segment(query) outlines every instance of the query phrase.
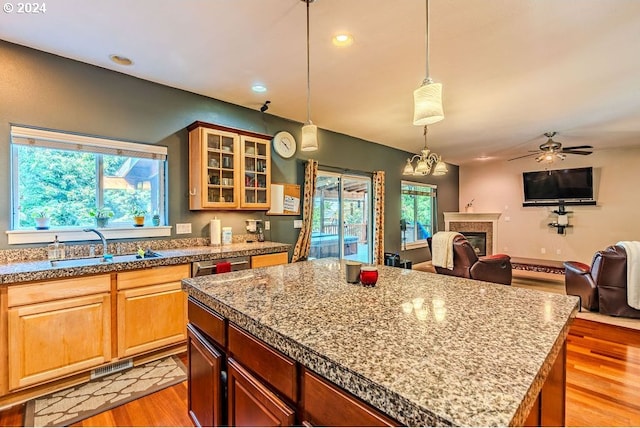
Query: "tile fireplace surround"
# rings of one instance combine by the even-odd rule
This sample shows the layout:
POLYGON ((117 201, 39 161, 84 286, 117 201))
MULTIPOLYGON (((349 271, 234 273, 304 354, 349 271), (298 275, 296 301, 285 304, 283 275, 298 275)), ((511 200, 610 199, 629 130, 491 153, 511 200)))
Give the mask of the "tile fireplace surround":
POLYGON ((502 213, 480 213, 444 212, 445 231, 472 232, 486 232, 486 245, 487 255, 497 254, 497 227, 499 218, 502 213))

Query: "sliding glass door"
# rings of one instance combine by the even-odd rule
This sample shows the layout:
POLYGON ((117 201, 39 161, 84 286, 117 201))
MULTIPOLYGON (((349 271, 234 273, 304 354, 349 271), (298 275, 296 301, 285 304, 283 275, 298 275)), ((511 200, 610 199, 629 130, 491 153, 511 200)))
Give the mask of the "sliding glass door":
POLYGON ((318 171, 314 199, 313 224, 311 240, 310 258, 318 258, 333 257, 370 263, 372 255, 371 227, 372 223, 371 178, 366 176, 341 174, 323 171, 318 171))

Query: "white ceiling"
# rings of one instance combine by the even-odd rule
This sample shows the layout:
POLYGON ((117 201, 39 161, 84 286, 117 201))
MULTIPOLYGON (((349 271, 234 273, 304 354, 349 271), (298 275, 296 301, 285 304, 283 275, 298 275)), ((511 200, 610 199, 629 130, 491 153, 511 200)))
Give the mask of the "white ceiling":
MULTIPOLYGON (((546 141, 544 131, 559 131, 554 139, 568 146, 588 144, 600 149, 640 144, 640 0, 430 0, 430 77, 443 84, 445 119, 429 128, 429 147, 453 164, 465 164, 483 156, 506 159, 520 155, 546 141)), ((34 15, 0 12, 0 38, 12 42, 258 110, 266 99, 271 101, 268 113, 302 122, 306 121, 306 3, 300 0, 61 0, 46 3, 46 13, 34 15), (128 68, 110 62, 110 53, 130 57, 135 63, 128 68), (258 81, 269 87, 265 94, 252 94, 250 87, 258 81)), ((424 39, 425 3, 421 0, 319 0, 311 4, 311 118, 317 126, 417 153, 423 145, 422 129, 412 125, 413 105, 412 94, 425 77, 425 52, 424 39), (330 43, 333 33, 346 30, 353 34, 356 42, 349 48, 337 48, 330 43)))

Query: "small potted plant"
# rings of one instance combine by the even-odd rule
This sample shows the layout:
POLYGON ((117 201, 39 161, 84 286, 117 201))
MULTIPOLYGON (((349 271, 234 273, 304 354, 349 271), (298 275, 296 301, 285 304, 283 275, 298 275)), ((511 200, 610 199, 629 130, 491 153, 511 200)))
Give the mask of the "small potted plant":
POLYGON ((144 226, 145 217, 147 212, 143 209, 138 207, 135 207, 132 211, 131 213, 134 221, 134 226, 136 227, 140 227, 144 226))
POLYGON ((89 211, 89 215, 95 218, 97 228, 102 228, 107 227, 109 218, 113 217, 113 212, 109 208, 103 207, 99 207, 97 208, 93 208, 89 211))
POLYGON ((32 217, 34 218, 36 225, 36 230, 45 230, 49 229, 50 223, 50 217, 47 208, 36 208, 32 213, 32 217))

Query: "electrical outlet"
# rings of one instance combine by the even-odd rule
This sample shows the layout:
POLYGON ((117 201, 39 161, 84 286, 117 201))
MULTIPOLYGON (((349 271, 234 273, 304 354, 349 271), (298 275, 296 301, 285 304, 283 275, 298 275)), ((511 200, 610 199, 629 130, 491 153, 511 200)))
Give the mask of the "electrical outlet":
POLYGON ((510 220, 510 216, 505 216, 505 218, 504 218, 506 222, 509 222, 510 220))
POLYGON ((270 230, 270 221, 265 221, 264 224, 264 229, 266 230, 270 230))
POLYGON ((546 254, 546 248, 542 247, 540 250, 541 254, 546 254))
POLYGON ((302 220, 294 220, 294 227, 295 229, 299 229, 302 228, 302 220))
POLYGON ((556 252, 557 255, 560 255, 561 253, 561 249, 557 249, 556 252))
POLYGON ((188 234, 192 233, 192 227, 191 223, 177 223, 176 226, 176 234, 188 234))

